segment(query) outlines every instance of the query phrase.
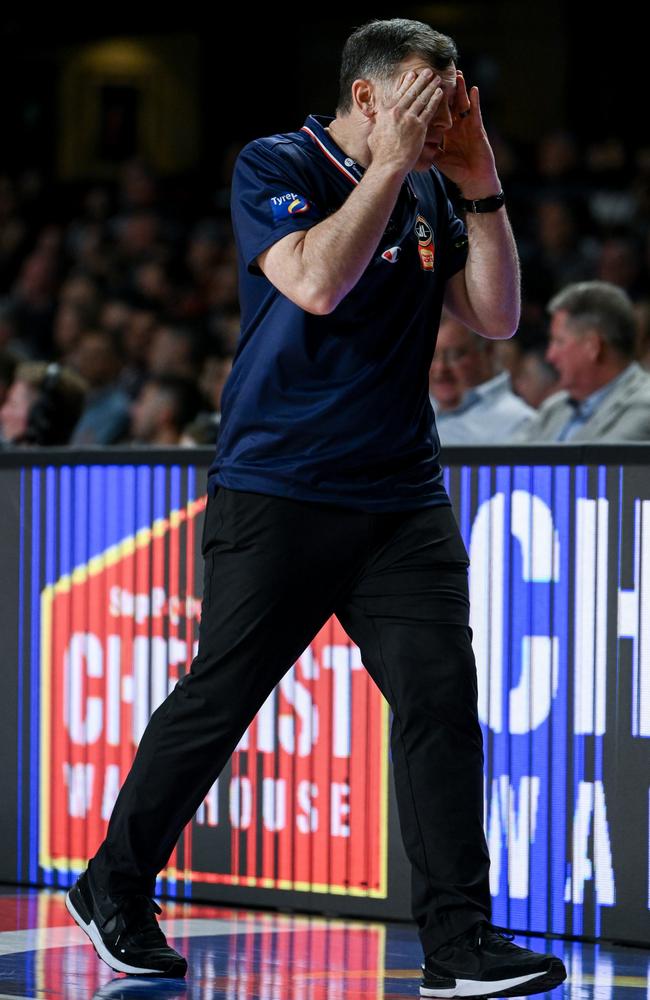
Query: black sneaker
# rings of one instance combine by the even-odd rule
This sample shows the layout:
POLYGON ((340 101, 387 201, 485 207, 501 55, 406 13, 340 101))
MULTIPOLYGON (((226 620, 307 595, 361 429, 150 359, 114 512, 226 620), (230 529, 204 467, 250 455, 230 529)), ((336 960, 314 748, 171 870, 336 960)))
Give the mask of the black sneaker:
POLYGON ((66 907, 73 918, 90 939, 97 954, 109 967, 118 972, 175 978, 184 977, 187 970, 187 961, 168 945, 155 917, 162 912, 154 900, 145 895, 131 895, 113 899, 92 883, 89 872, 85 871, 66 895, 66 907))
POLYGON ((563 962, 551 953, 544 954, 520 947, 512 943, 514 935, 483 920, 426 956, 420 988, 420 997, 473 997, 478 998, 519 996, 551 990, 564 981, 567 974, 563 962))

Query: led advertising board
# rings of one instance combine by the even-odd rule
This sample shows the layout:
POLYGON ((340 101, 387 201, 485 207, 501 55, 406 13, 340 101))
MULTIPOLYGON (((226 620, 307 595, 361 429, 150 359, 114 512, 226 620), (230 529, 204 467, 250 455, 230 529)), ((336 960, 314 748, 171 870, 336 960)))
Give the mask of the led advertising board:
MULTIPOLYGON (((470 558, 471 616, 485 754, 485 828, 490 850, 493 921, 514 928, 650 943, 650 478, 645 464, 521 463, 521 448, 516 463, 448 465, 445 480, 470 558)), ((10 827, 0 853, 1 876, 14 881, 66 886, 96 849, 147 720, 192 662, 198 637, 203 572, 200 544, 205 498, 205 469, 189 462, 146 465, 131 460, 113 464, 65 463, 3 470, 4 603, 1 622, 11 680, 2 712, 2 757, 11 763, 1 785, 10 827)), ((390 773, 387 706, 364 670, 360 653, 334 617, 324 626, 267 701, 179 841, 157 890, 169 896, 290 905, 371 915, 409 917, 408 869, 399 834, 390 773)))

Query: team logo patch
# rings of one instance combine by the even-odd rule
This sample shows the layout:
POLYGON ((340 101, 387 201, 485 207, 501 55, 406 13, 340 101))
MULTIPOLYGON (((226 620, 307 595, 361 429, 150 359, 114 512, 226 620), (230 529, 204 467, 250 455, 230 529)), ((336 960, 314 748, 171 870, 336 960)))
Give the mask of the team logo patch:
POLYGON ((309 211, 311 207, 311 203, 301 196, 293 192, 288 192, 281 195, 271 197, 270 202, 274 221, 280 221, 285 219, 289 216, 303 214, 309 211))
POLYGON ((395 246, 388 249, 382 253, 381 258, 391 263, 395 263, 398 258, 400 250, 400 246, 395 246))
POLYGON ((418 241, 418 249, 421 265, 422 270, 432 271, 434 268, 435 248, 433 242, 433 231, 431 226, 424 216, 418 215, 416 219, 414 230, 418 241))
POLYGON ((422 215, 418 215, 415 224, 415 232, 420 246, 427 246, 431 244, 433 234, 431 225, 428 222, 422 215))

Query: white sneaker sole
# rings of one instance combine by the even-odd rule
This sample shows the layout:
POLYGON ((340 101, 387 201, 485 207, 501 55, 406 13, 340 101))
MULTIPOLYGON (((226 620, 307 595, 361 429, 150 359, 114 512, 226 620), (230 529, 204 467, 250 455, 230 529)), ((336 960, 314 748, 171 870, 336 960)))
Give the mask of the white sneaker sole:
POLYGON ((484 981, 457 979, 455 987, 448 988, 440 988, 420 986, 420 997, 452 998, 457 997, 492 997, 505 990, 512 990, 521 985, 536 979, 544 978, 548 973, 542 972, 490 982, 484 981))
POLYGON ((96 925, 92 920, 88 924, 76 910, 68 892, 65 897, 65 904, 68 911, 74 920, 90 939, 97 954, 111 969, 118 972, 136 974, 147 974, 160 975, 159 970, 133 966, 121 961, 112 955, 107 949, 96 925))

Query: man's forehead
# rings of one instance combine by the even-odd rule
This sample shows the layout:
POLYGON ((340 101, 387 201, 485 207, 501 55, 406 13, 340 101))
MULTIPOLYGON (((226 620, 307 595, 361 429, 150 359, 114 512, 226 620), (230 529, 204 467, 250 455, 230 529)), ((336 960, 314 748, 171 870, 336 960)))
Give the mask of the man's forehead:
POLYGON ((416 53, 412 53, 400 62, 400 74, 405 73, 410 69, 416 72, 423 69, 432 69, 436 75, 440 77, 443 82, 456 84, 456 64, 452 62, 446 69, 440 69, 423 56, 421 56, 416 53))
POLYGON ((412 54, 400 62, 399 75, 401 78, 409 69, 417 72, 427 68, 433 69, 435 74, 441 77, 443 89, 447 92, 455 91, 456 87, 456 65, 452 62, 446 69, 440 69, 436 67, 427 59, 417 54, 412 54))
POLYGON ((550 328, 552 333, 560 332, 564 332, 569 329, 570 321, 570 317, 567 311, 563 309, 553 311, 551 318, 550 328))
POLYGON ((582 335, 585 331, 581 327, 576 325, 575 318, 571 316, 567 310, 563 309, 559 309, 554 312, 551 318, 550 331, 550 336, 554 338, 559 337, 565 340, 580 341, 583 339, 582 335))

